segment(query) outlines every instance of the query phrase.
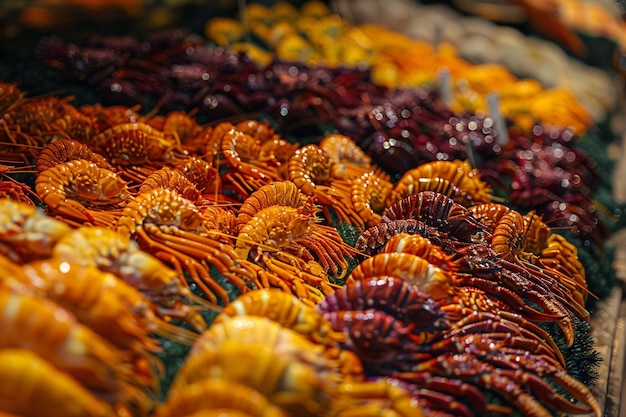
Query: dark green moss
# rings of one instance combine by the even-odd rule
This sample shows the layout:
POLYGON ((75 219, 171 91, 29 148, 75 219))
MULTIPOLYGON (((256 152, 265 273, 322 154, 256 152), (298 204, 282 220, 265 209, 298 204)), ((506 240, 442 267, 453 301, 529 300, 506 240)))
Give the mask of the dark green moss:
POLYGON ((165 369, 165 373, 161 379, 161 387, 160 400, 164 399, 175 376, 184 363, 190 350, 190 346, 183 345, 164 338, 158 337, 162 347, 162 352, 156 355, 163 363, 165 369))
POLYGON ((588 310, 593 311, 598 302, 606 299, 611 293, 618 281, 616 273, 613 264, 615 257, 615 247, 607 241, 602 249, 590 244, 571 238, 569 240, 578 248, 578 258, 585 269, 587 285, 593 296, 588 297, 586 306, 588 310))
POLYGON ((552 338, 561 352, 565 360, 566 369, 569 374, 583 383, 588 386, 594 385, 597 381, 598 377, 598 369, 602 360, 599 352, 595 350, 595 342, 591 333, 591 325, 587 322, 573 316, 574 336, 574 343, 568 347, 563 333, 556 323, 542 323, 540 325, 552 338))

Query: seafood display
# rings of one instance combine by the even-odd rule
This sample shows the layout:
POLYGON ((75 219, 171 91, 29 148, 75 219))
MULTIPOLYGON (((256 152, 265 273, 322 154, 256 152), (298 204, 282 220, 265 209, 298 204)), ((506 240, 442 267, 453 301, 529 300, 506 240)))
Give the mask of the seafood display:
POLYGON ((612 246, 607 240, 620 223, 621 207, 610 199, 597 200, 598 191, 611 190, 603 165, 580 145, 596 128, 586 110, 565 90, 534 88, 521 99, 524 83, 502 69, 468 65, 446 46, 429 47, 397 33, 372 25, 351 26, 322 3, 311 0, 298 9, 282 1, 271 7, 251 4, 246 7, 247 25, 226 17, 206 22, 205 33, 217 46, 183 30, 137 37, 92 36, 77 44, 46 36, 35 49, 36 61, 100 97, 97 103, 82 103, 58 93, 32 95, 11 82, 0 80, 0 374, 0 414, 38 416, 49 407, 60 415, 136 417, 195 416, 448 416, 509 415, 514 416, 603 415, 603 404, 592 393, 602 359, 590 331, 594 303, 605 300, 616 280, 614 271, 598 274, 589 264, 611 266, 612 246), (497 78, 504 120, 484 112, 489 77, 497 78), (433 82, 433 67, 450 64, 457 92, 433 82))
MULTIPOLYGON (((213 46, 191 34, 181 33, 168 37, 166 43, 157 36, 142 38, 125 38, 123 48, 111 37, 111 45, 104 42, 92 43, 87 39, 81 44, 65 42, 57 38, 43 38, 37 48, 38 57, 48 66, 59 70, 70 79, 79 80, 91 86, 103 100, 113 103, 157 105, 173 110, 180 107, 195 108, 215 119, 243 112, 251 112, 268 107, 288 120, 293 118, 328 116, 333 107, 358 107, 362 93, 371 92, 374 97, 379 96, 381 86, 392 88, 431 87, 440 83, 442 68, 450 70, 446 104, 456 112, 489 112, 488 97, 491 93, 498 94, 504 116, 529 129, 534 121, 572 127, 580 134, 585 132, 593 121, 589 112, 572 93, 569 86, 545 87, 534 79, 519 79, 502 65, 474 64, 460 58, 451 43, 436 49, 424 41, 416 40, 380 25, 366 24, 352 27, 328 11, 325 15, 298 19, 299 13, 293 9, 293 17, 267 12, 277 21, 269 21, 261 16, 255 19, 254 9, 249 12, 252 28, 267 45, 263 58, 259 59, 254 45, 235 40, 228 44, 213 46), (293 27, 275 41, 271 40, 271 28, 308 20, 316 21, 316 25, 293 27), (358 82, 368 81, 369 76, 378 86, 362 86, 358 93, 334 89, 330 84, 340 81, 344 89, 358 82), (340 45, 347 50, 336 51, 325 46, 331 43, 340 45), (307 68, 315 63, 317 74, 307 75, 307 68), (294 34, 299 31, 309 34, 310 40, 294 34), (281 100, 267 102, 269 93, 281 100), (320 96, 322 103, 311 102, 314 96, 320 96), (161 54, 168 54, 165 63, 161 54)), ((217 19, 208 22, 207 27, 221 22, 217 19)))
MULTIPOLYGON (((448 89, 438 83, 435 69, 429 67, 430 80, 412 84, 399 79, 382 84, 377 75, 383 58, 365 60, 369 69, 339 59, 334 65, 324 59, 283 56, 276 45, 277 56, 263 66, 254 60, 254 54, 209 45, 195 37, 186 35, 168 38, 168 45, 142 49, 138 46, 153 39, 126 38, 127 48, 114 49, 103 44, 76 44, 45 37, 38 46, 38 56, 46 65, 56 68, 68 78, 80 80, 100 94, 104 101, 146 106, 166 111, 183 107, 197 113, 197 119, 212 126, 203 132, 210 139, 204 148, 199 123, 186 119, 178 110, 155 121, 138 122, 136 115, 124 125, 103 130, 92 138, 94 148, 106 156, 108 140, 117 147, 118 134, 132 127, 142 147, 122 154, 113 161, 123 173, 122 179, 141 182, 151 173, 146 161, 161 168, 184 160, 184 152, 210 152, 227 172, 223 173, 221 186, 245 197, 269 182, 290 179, 297 183, 307 195, 316 195, 334 206, 337 218, 361 228, 377 213, 366 206, 363 188, 356 186, 353 197, 359 201, 354 211, 345 194, 339 196, 326 182, 337 184, 343 174, 346 187, 353 187, 357 176, 370 177, 357 180, 366 188, 371 180, 386 189, 406 172, 428 161, 467 160, 491 186, 494 194, 510 202, 519 210, 536 210, 550 226, 569 229, 584 242, 602 247, 610 232, 614 207, 606 207, 591 196, 590 191, 599 187, 610 188, 610 179, 601 177, 596 164, 580 144, 594 124, 589 114, 566 88, 545 89, 535 80, 518 80, 503 67, 471 65, 441 51, 432 66, 440 68, 448 58, 455 72, 458 94, 444 93, 448 89), (342 165, 333 160, 333 141, 322 142, 328 132, 320 132, 320 122, 352 140, 363 154, 379 167, 376 180, 362 170, 342 171, 342 165), (285 137, 234 133, 249 128, 222 120, 260 113, 270 118, 285 137), (498 94, 505 127, 501 127, 487 108, 486 94, 498 94), (145 139, 153 132, 167 129, 179 122, 181 131, 162 132, 147 150, 145 139), (321 167, 315 173, 298 158, 289 158, 292 153, 321 167), (495 92, 486 87, 486 79, 503 81, 487 83, 501 89, 495 92), (304 136, 305 146, 293 147, 304 136), (159 53, 167 54, 166 64, 159 53)), ((333 14, 304 8, 302 20, 320 21, 320 29, 335 22, 342 36, 352 33, 346 22, 333 20, 333 14)), ((414 42, 386 29, 376 35, 418 53, 414 42)), ((253 28, 280 26, 281 22, 260 19, 253 28)), ((364 35, 373 31, 374 27, 357 27, 364 35)), ((393 71, 399 72, 405 67, 396 62, 393 71)), ((421 187, 438 187, 422 180, 421 187)), ((365 158, 350 165, 369 164, 365 158)), ((262 124, 256 129, 267 130, 270 124, 262 124)), ((381 44, 380 51, 392 49, 381 44)), ((251 18, 260 10, 253 8, 251 18)), ((379 211, 385 205, 376 202, 379 211)), ((273 20, 282 15, 272 13, 273 20)))
MULTIPOLYGON (((518 78, 506 68, 495 63, 474 64, 459 57, 457 51, 452 44, 443 42, 427 43, 390 29, 383 24, 369 23, 351 25, 340 16, 327 9, 316 9, 315 15, 303 7, 299 10, 287 7, 279 13, 275 9, 283 8, 284 4, 280 3, 270 7, 254 7, 247 11, 250 32, 260 39, 262 47, 274 53, 279 58, 288 62, 303 62, 320 66, 358 68, 370 67, 373 80, 378 84, 392 88, 440 85, 446 90, 446 104, 456 112, 467 111, 489 113, 489 96, 496 93, 499 97, 503 115, 519 124, 528 124, 527 115, 543 123, 549 122, 562 126, 572 126, 579 134, 589 127, 590 115, 568 88, 563 86, 545 87, 535 81, 518 78), (562 111, 555 111, 552 107, 557 101, 562 111)), ((219 38, 214 41, 224 48, 232 43, 234 49, 246 51, 249 44, 242 37, 227 44, 219 43, 219 38)), ((208 37, 213 40, 213 25, 220 27, 221 19, 208 21, 205 31, 208 37)), ((231 24, 239 24, 233 18, 231 24)))
MULTIPOLYGON (((461 14, 448 7, 422 4, 418 2, 402 0, 394 0, 393 7, 379 7, 375 1, 350 4, 349 13, 345 13, 354 24, 377 23, 406 34, 414 39, 432 44, 453 45, 460 57, 474 63, 497 64, 505 66, 509 71, 524 80, 524 88, 531 91, 542 86, 546 88, 563 87, 572 91, 578 100, 592 116, 595 121, 602 121, 616 104, 618 100, 615 84, 610 75, 601 69, 583 64, 578 60, 570 57, 557 45, 535 36, 524 35, 521 31, 509 26, 499 25, 488 20, 461 14)), ((599 5, 594 2, 578 2, 593 5, 599 5)))
MULTIPOLYGON (((266 120, 203 124, 183 114, 145 115, 112 107, 73 106, 70 101, 45 100, 63 105, 36 128, 10 113, 30 98, 17 94, 18 100, 7 105, 4 134, 28 134, 30 147, 11 142, 5 145, 15 164, 5 175, 29 176, 33 199, 3 199, 0 208, 4 220, 0 243, 4 272, 0 287, 6 341, 0 350, 17 356, 31 354, 78 384, 72 391, 115 415, 154 416, 227 408, 234 413, 319 416, 448 414, 466 416, 488 412, 546 416, 552 413, 602 414, 588 386, 595 381, 599 359, 589 338, 587 299, 595 296, 575 246, 548 226, 537 212, 522 213, 495 201, 494 189, 466 159, 420 163, 395 181, 347 135, 329 134, 317 144, 300 145, 284 138, 266 120), (65 112, 85 115, 84 137, 65 133, 65 112), (83 346, 80 352, 32 348, 43 337, 83 346), (172 343, 186 346, 173 368, 166 352, 172 343), (217 402, 202 399, 202 394, 228 392, 217 402), (20 312, 31 310, 29 326, 21 325, 20 312), (255 404, 238 399, 241 391, 258 400, 255 404), (55 327, 43 332, 43 324, 54 316, 55 327), (119 146, 104 146, 112 135, 119 139, 119 146), (259 373, 240 372, 242 362, 259 373), (96 114, 121 114, 117 121, 96 114), (465 372, 451 373, 463 361, 465 372), (14 148, 25 151, 19 160, 14 148)), ((0 409, 30 411, 11 403, 0 409)), ((593 176, 580 176, 586 184, 593 176)))

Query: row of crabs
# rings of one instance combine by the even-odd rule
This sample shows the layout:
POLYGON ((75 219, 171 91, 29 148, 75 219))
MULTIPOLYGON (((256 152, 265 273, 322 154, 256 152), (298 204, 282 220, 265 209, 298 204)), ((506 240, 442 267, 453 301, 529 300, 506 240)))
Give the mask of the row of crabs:
MULTIPOLYGON (((341 289, 335 280, 347 278, 347 289, 363 269, 386 276, 410 264, 403 277, 419 281, 412 284, 442 303, 482 310, 478 322, 515 319, 499 328, 474 326, 474 331, 500 338, 520 327, 520 319, 558 322, 569 345, 574 342, 570 313, 586 320, 584 274, 572 246, 550 234, 536 215, 523 216, 503 206, 475 204, 488 200, 488 189, 466 163, 442 161, 417 168, 393 186, 346 137, 335 135, 335 160, 323 145, 295 146, 288 158, 281 154, 286 145, 266 124, 248 121, 236 125, 225 123, 186 135, 183 129, 166 127, 173 121, 190 121, 179 113, 145 122, 139 118, 110 126, 76 131, 90 133, 82 143, 68 138, 77 135, 61 129, 79 118, 62 113, 52 121, 40 120, 40 129, 28 132, 17 123, 20 105, 7 104, 4 133, 18 148, 27 149, 17 138, 56 138, 37 154, 35 190, 49 212, 81 231, 98 230, 83 226, 90 223, 102 232, 112 227, 126 239, 137 240, 139 246, 173 268, 179 285, 185 285, 184 274, 201 290, 211 305, 226 304, 231 300, 216 276, 224 277, 246 295, 253 288, 279 287, 286 293, 295 293, 305 304, 318 305, 341 289), (416 254, 383 254, 370 257, 348 275, 347 257, 361 260, 364 254, 374 255, 386 241, 399 232, 423 235, 449 255, 438 259, 416 254), (335 228, 320 223, 324 220, 352 223, 362 233, 354 248, 344 243, 335 228), (198 189, 197 171, 209 176, 209 182, 198 189), (540 243, 524 249, 524 238, 533 236, 540 243), (217 201, 237 206, 236 211, 214 206, 217 201), (525 306, 529 300, 539 308, 525 306), (198 163, 203 169, 194 171, 198 163)), ((336 314, 332 322, 349 336, 344 345, 369 360, 372 371, 380 372, 416 370, 415 363, 426 355, 402 351, 392 362, 376 356, 377 349, 390 352, 407 332, 396 318, 369 312, 365 314, 336 314), (368 328, 391 330, 374 343, 365 336, 368 328)), ((588 391, 567 378, 558 349, 549 344, 550 336, 535 330, 546 341, 542 347, 525 332, 503 342, 508 349, 527 350, 533 342, 537 350, 529 354, 529 368, 545 369, 535 353, 550 351, 556 362, 550 372, 579 399, 598 409, 588 391)), ((528 414, 547 412, 532 396, 515 395, 517 408, 528 414)), ((525 369, 500 380, 504 383, 526 383, 533 370, 525 369)), ((101 112, 135 118, 131 110, 99 108, 101 112)), ((499 358, 496 370, 485 364, 487 378, 501 367, 513 367, 499 358)), ((92 237, 75 246, 87 248, 102 238, 92 237)), ((490 379, 468 381, 489 390, 490 379)), ((558 395, 552 406, 561 411, 566 404, 558 395)), ((198 330, 204 328, 197 316, 187 315, 198 330)), ((453 322, 471 310, 456 310, 453 322)), ((425 347, 431 336, 418 333, 425 347)), ((575 413, 587 408, 572 406, 566 409, 575 413)), ((91 120, 107 121, 120 120, 106 117, 91 120)), ((151 277, 142 271, 137 278, 151 277)), ((63 107, 71 104, 57 99, 63 107)), ((20 252, 10 254, 20 260, 20 252)))
MULTIPOLYGON (((489 296, 472 286, 455 286, 458 275, 425 260, 419 254, 442 266, 496 262, 464 255, 457 260, 422 235, 403 232, 391 235, 374 256, 356 266, 343 286, 312 307, 288 292, 273 288, 250 290, 225 306, 208 329, 197 311, 206 303, 194 297, 182 284, 178 275, 121 233, 92 225, 74 229, 30 205, 5 199, 0 202, 3 223, 0 293, 0 352, 1 410, 24 416, 39 415, 45 410, 59 410, 60 415, 193 415, 201 410, 237 409, 240 415, 354 416, 367 415, 413 416, 417 415, 464 416, 487 413, 509 414, 516 410, 526 415, 547 416, 554 412, 601 414, 596 400, 585 385, 568 374, 561 352, 547 333, 531 321, 562 319, 518 304, 520 313, 512 311, 518 296, 504 287, 489 296), (153 355, 161 350, 155 334, 193 345, 161 404, 157 400, 162 363, 153 355), (185 317, 201 332, 200 336, 168 322, 174 316, 185 317), (501 401, 491 402, 484 392, 500 397, 501 401), (27 384, 37 389, 20 389, 27 384), (187 303, 197 300, 196 308, 187 303)), ((391 208, 392 217, 399 215, 405 201, 413 205, 404 215, 416 210, 418 194, 391 208)), ((490 265, 491 273, 505 274, 503 269, 490 265)), ((382 224, 400 221, 391 218, 382 224)))

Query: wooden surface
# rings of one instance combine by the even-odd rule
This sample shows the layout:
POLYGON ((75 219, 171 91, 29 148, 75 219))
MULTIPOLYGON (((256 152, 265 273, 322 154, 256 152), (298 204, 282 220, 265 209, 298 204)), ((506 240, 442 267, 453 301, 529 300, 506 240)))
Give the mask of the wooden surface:
MULTIPOLYGON (((614 265, 620 284, 606 301, 602 303, 601 307, 592 317, 592 324, 593 334, 596 339, 598 349, 604 359, 600 369, 600 377, 594 391, 604 411, 603 417, 626 417, 626 404, 622 404, 626 396, 626 386, 624 382, 626 369, 626 300, 624 296, 626 285, 626 230, 621 230, 611 238, 616 247, 616 257, 614 265)), ((622 143, 617 145, 608 153, 618 161, 614 175, 614 194, 617 202, 626 202, 626 134, 623 134, 622 143)), ((621 117, 615 127, 616 131, 626 132, 625 117, 621 117)), ((626 114, 623 110, 621 114, 626 114)))
POLYGON ((623 290, 618 287, 613 292, 609 298, 602 303, 601 308, 592 316, 592 324, 593 334, 597 343, 596 348, 600 353, 603 359, 599 372, 599 379, 593 390, 604 412, 603 417, 616 417, 620 415, 620 405, 623 387, 624 363, 625 329, 626 307, 623 301, 623 290))
MULTIPOLYGON (((616 248, 616 254, 614 266, 619 281, 617 286, 608 299, 601 303, 598 310, 591 317, 592 330, 593 336, 596 340, 596 348, 602 356, 603 360, 600 366, 598 383, 592 389, 600 403, 603 413, 603 417, 626 417, 626 404, 622 404, 626 398, 626 385, 625 381, 626 365, 626 228, 614 234, 611 239, 616 248)), ((626 104, 623 97, 621 107, 616 113, 612 127, 615 132, 623 132, 621 143, 617 142, 609 147, 608 154, 616 163, 613 179, 614 196, 617 203, 626 203, 626 104)), ((615 84, 624 91, 625 83, 621 80, 615 84)))

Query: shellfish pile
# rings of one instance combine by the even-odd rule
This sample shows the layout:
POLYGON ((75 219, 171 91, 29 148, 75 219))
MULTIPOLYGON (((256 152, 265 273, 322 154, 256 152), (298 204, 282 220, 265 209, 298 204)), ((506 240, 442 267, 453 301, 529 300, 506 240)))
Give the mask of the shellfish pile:
MULTIPOLYGON (((251 415, 250 403, 239 399, 242 392, 277 415, 373 415, 383 410, 393 416, 435 412, 451 415, 471 415, 492 412, 544 415, 561 412, 601 414, 596 401, 586 385, 593 383, 599 358, 589 342, 586 300, 591 292, 575 246, 551 231, 536 212, 524 214, 491 201, 491 187, 467 161, 437 161, 419 165, 395 182, 347 136, 332 133, 316 144, 299 145, 282 138, 266 120, 204 125, 180 111, 152 117, 122 106, 75 105, 57 97, 27 98, 13 85, 3 83, 4 154, 13 165, 5 165, 5 229, 0 237, 7 274, 4 310, 28 302, 61 311, 92 343, 106 337, 107 348, 97 348, 116 372, 101 386, 73 374, 61 361, 74 361, 72 351, 59 358, 47 356, 18 330, 7 312, 11 344, 2 349, 10 363, 41 361, 37 373, 53 367, 61 379, 72 378, 72 393, 57 393, 85 397, 96 414, 153 415, 190 414, 201 409, 233 408, 251 415), (121 301, 109 289, 99 292, 104 301, 82 297, 80 301, 118 306, 95 318, 58 291, 58 280, 85 276, 129 287, 138 301, 121 301), (164 351, 173 343, 191 346, 174 361, 164 351), (220 404, 200 399, 207 393, 231 392, 220 404), (236 371, 243 362, 262 365, 257 374, 236 371), (129 334, 96 336, 117 326, 129 326, 129 334), (467 372, 453 372, 463 361, 467 372), (110 317, 115 310, 126 319, 110 317)), ((23 415, 36 415, 27 398, 17 397, 1 407, 23 415)), ((64 323, 44 314, 59 330, 64 323)), ((83 372, 98 372, 90 361, 83 372)))
MULTIPOLYGON (((570 229, 587 244, 602 246, 614 221, 614 207, 606 207, 591 196, 591 190, 601 187, 610 191, 610 179, 600 176, 597 164, 579 144, 593 122, 577 100, 564 89, 544 89, 537 81, 516 79, 502 67, 495 69, 469 65, 447 55, 434 57, 427 69, 431 83, 411 84, 398 80, 383 87, 377 82, 377 64, 388 62, 388 58, 368 61, 370 68, 332 65, 319 57, 317 67, 289 60, 297 57, 279 55, 264 66, 258 66, 249 54, 219 47, 211 47, 184 32, 163 40, 155 35, 146 39, 124 38, 121 46, 112 38, 85 41, 83 45, 62 42, 57 39, 43 39, 37 53, 47 65, 57 68, 69 78, 81 80, 99 93, 103 100, 143 106, 157 104, 164 112, 176 108, 194 109, 203 123, 261 113, 275 121, 283 134, 291 136, 291 142, 305 141, 316 143, 331 130, 350 137, 395 181, 408 170, 428 161, 469 159, 498 195, 521 210, 537 210, 551 226, 570 229), (450 65, 459 70, 455 83, 473 86, 479 105, 470 105, 461 94, 468 94, 465 88, 454 101, 468 104, 459 107, 444 97, 444 87, 433 87, 433 81, 444 57, 450 59, 450 65), (491 93, 482 77, 492 80, 488 85, 500 85, 500 105, 508 126, 496 129, 496 117, 486 115, 486 94, 491 93), (162 54, 168 54, 164 63, 162 54)), ((423 51, 410 40, 390 31, 379 38, 402 45, 422 62, 423 51)), ((351 33, 345 22, 333 20, 332 15, 307 18, 325 27, 335 22, 340 33, 346 36, 351 33)), ((283 26, 282 13, 271 13, 272 21, 259 17, 256 27, 278 28, 283 26)), ((404 69, 411 80, 410 69, 417 66, 393 62, 396 73, 404 69)), ((336 39, 361 52, 363 47, 345 42, 336 39)), ((309 42, 314 46, 315 36, 311 33, 309 42)), ((381 46, 381 54, 391 48, 381 46)), ((284 43, 294 39, 285 35, 284 43)))
MULTIPOLYGON (((599 357, 590 334, 588 302, 602 295, 582 262, 580 247, 553 226, 570 227, 586 249, 601 250, 610 232, 591 193, 604 182, 592 158, 576 145, 588 125, 587 116, 572 110, 578 131, 558 125, 563 119, 510 121, 506 133, 495 128, 493 117, 447 108, 440 89, 385 88, 372 82, 381 72, 337 66, 337 62, 315 67, 271 57, 246 45, 235 46, 238 31, 223 20, 207 26, 207 32, 235 50, 210 47, 184 32, 156 34, 146 39, 92 37, 82 46, 47 38, 40 43, 38 56, 70 77, 82 80, 116 105, 74 105, 72 99, 55 96, 29 97, 13 83, 0 83, 1 226, 0 233, 0 311, 2 323, 0 411, 27 416, 64 404, 59 415, 166 416, 170 415, 373 416, 472 416, 486 413, 537 416, 602 413, 589 387, 596 381, 599 357), (24 383, 36 384, 36 391, 15 390, 24 383), (195 107, 197 115, 179 110, 195 107), (61 347, 51 353, 52 340, 61 347)), ((330 37, 348 28, 311 2, 297 23, 310 30, 307 42, 327 42, 312 29, 321 17, 330 37)), ((278 36, 289 27, 263 20, 260 8, 249 10, 255 33, 286 41, 281 52, 308 50, 297 39, 278 36)), ((292 16, 288 6, 271 17, 292 16)), ((362 57, 362 47, 343 48, 362 57)))
POLYGON ((563 87, 571 90, 579 101, 597 122, 603 121, 619 100, 614 81, 609 74, 599 68, 588 66, 569 56, 558 45, 535 36, 526 36, 518 29, 497 24, 477 17, 465 16, 451 8, 402 0, 394 0, 393 7, 377 8, 377 3, 364 1, 357 4, 350 4, 349 15, 353 21, 361 23, 376 22, 430 44, 442 43, 454 45, 460 57, 474 63, 497 64, 503 65, 512 73, 526 81, 528 88, 537 81, 545 87, 563 87))

